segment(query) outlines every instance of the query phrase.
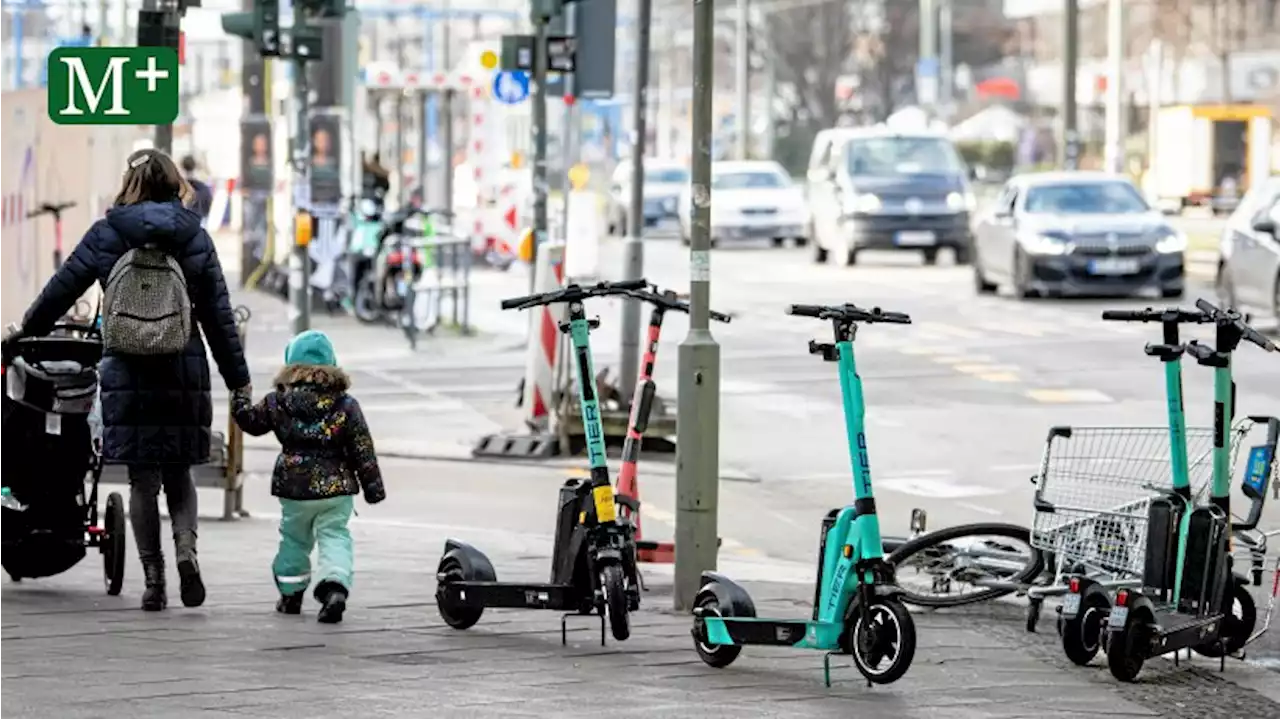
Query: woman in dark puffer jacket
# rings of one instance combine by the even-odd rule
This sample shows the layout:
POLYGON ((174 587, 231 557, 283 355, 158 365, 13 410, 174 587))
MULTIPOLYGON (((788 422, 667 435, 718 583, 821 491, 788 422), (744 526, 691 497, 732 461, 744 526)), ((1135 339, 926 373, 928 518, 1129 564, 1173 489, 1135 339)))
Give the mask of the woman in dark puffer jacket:
POLYGON ((149 356, 106 354, 100 366, 104 461, 127 465, 130 484, 130 517, 145 578, 142 609, 159 612, 167 605, 164 558, 161 546, 158 495, 163 487, 171 517, 181 597, 185 606, 200 606, 206 599, 196 557, 197 497, 189 466, 209 461, 212 418, 211 378, 202 331, 228 390, 247 386, 250 378, 223 274, 213 243, 196 212, 188 208, 193 194, 172 160, 162 152, 146 149, 130 154, 120 191, 105 217, 92 225, 65 263, 56 272, 26 314, 20 332, 25 335, 46 335, 58 320, 96 281, 105 285, 112 268, 128 250, 148 244, 159 246, 177 259, 186 281, 194 319, 190 338, 181 354, 149 356))

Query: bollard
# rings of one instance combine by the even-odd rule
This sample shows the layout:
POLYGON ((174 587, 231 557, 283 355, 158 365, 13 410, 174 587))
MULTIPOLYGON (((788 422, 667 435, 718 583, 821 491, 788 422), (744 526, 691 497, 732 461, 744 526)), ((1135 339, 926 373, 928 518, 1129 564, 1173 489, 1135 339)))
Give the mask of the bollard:
MULTIPOLYGON (((231 412, 231 400, 229 396, 227 440, 224 470, 224 485, 223 520, 227 521, 250 516, 243 506, 243 477, 244 437, 231 412)), ((247 335, 247 325, 252 314, 246 306, 240 306, 235 309, 236 328, 243 350, 246 345, 247 335)))

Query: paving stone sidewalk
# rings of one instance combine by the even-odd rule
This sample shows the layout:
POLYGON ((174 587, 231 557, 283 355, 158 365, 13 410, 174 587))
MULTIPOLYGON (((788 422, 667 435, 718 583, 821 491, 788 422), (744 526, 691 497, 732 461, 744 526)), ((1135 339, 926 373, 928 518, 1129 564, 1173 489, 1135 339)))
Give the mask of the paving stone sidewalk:
MULTIPOLYGON (((920 645, 911 672, 894 686, 867 688, 849 662, 835 662, 833 688, 823 687, 820 653, 752 647, 729 669, 704 667, 691 647, 689 618, 671 611, 669 582, 660 571, 649 572, 650 587, 630 641, 600 646, 598 623, 572 620, 568 647, 560 644, 558 613, 491 610, 474 629, 462 633, 443 626, 433 605, 434 569, 445 536, 438 525, 356 518, 358 577, 346 622, 335 626, 317 625, 310 599, 303 617, 277 616, 268 568, 276 533, 275 523, 265 517, 230 523, 206 522, 202 529, 202 561, 211 591, 206 607, 151 614, 138 611, 139 570, 131 557, 124 596, 107 598, 102 592, 96 555, 59 578, 3 585, 3 714, 6 719, 83 719, 112 717, 194 719, 358 717, 850 717, 991 719, 1021 717, 1263 717, 1280 715, 1280 704, 1233 682, 1237 667, 1220 676, 1205 662, 1183 671, 1157 662, 1140 685, 1118 686, 1101 666, 1081 669, 1067 664, 1051 635, 1023 635, 1018 608, 997 603, 957 613, 917 612, 920 645)), ((502 579, 542 580, 549 562, 544 544, 508 531, 456 530, 490 553, 502 579)), ((811 587, 762 583, 750 585, 763 614, 805 616, 811 587)))

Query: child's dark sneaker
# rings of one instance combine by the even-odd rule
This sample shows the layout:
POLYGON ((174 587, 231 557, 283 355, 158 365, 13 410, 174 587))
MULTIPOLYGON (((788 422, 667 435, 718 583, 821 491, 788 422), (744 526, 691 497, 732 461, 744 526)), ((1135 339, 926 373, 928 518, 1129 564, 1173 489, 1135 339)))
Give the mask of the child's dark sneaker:
POLYGON ((290 595, 282 595, 279 599, 276 605, 276 612, 289 615, 300 615, 304 597, 304 592, 290 595))
POLYGON ((318 614, 318 622, 323 623, 336 624, 342 621, 345 610, 347 594, 344 590, 331 590, 324 596, 323 605, 318 614))

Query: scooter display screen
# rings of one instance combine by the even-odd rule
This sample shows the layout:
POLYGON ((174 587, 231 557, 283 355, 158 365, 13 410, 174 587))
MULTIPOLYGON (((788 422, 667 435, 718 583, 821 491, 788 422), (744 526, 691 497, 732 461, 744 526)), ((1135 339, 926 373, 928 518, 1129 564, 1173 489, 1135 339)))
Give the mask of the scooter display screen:
POLYGON ((1246 469, 1242 484, 1243 493, 1252 500, 1258 500, 1263 498, 1266 492, 1272 460, 1272 449, 1268 446, 1259 446, 1251 448, 1246 464, 1246 469))

